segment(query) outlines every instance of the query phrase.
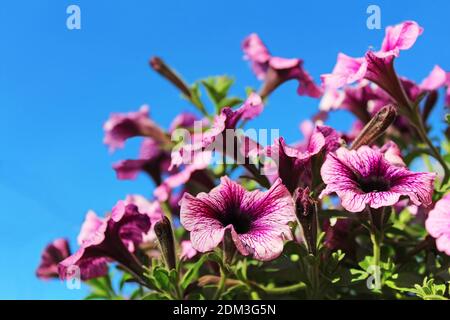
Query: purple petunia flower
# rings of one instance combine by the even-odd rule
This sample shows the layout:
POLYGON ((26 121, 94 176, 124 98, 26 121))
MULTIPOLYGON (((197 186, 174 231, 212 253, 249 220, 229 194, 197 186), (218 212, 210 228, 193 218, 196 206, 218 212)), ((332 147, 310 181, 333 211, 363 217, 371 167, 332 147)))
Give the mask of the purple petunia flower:
POLYGON ((272 158, 276 164, 278 175, 281 179, 283 183, 292 194, 298 186, 305 186, 309 185, 311 172, 310 164, 311 158, 318 154, 323 150, 327 152, 335 151, 340 145, 340 136, 335 130, 327 126, 316 126, 311 133, 305 136, 305 142, 295 147, 291 147, 287 145, 282 137, 276 140, 274 145, 267 147, 265 151, 266 155, 272 158), (303 184, 300 184, 301 180, 303 180, 303 184))
POLYGON ((183 169, 171 175, 164 180, 154 191, 154 195, 160 202, 164 202, 168 199, 171 192, 178 187, 182 186, 182 185, 194 180, 199 183, 200 186, 205 186, 209 191, 214 185, 213 181, 208 176, 204 170, 209 166, 212 156, 212 152, 203 152, 201 153, 197 153, 194 157, 191 164, 185 165, 183 169))
POLYGON ((322 90, 314 82, 312 78, 303 68, 303 61, 300 59, 288 59, 272 56, 269 52, 267 48, 257 34, 253 33, 244 39, 242 46, 245 55, 244 58, 250 61, 253 71, 259 80, 265 80, 264 85, 260 93, 261 97, 266 97, 281 84, 289 80, 296 79, 299 84, 297 91, 299 95, 305 95, 316 98, 322 96, 322 90))
POLYGON ((324 85, 326 89, 336 89, 364 78, 374 81, 378 84, 382 84, 384 82, 377 79, 383 76, 393 78, 388 73, 392 71, 391 65, 393 61, 394 57, 398 57, 400 50, 406 50, 411 48, 423 30, 415 21, 406 21, 396 25, 387 27, 385 37, 382 43, 380 51, 375 52, 369 51, 365 57, 355 58, 339 53, 336 64, 331 74, 325 74, 321 76, 324 85))
POLYGON ((163 173, 167 172, 170 164, 170 153, 161 148, 159 143, 150 138, 145 138, 142 142, 138 159, 133 159, 121 160, 114 164, 113 163, 113 168, 116 172, 117 178, 123 180, 135 179, 141 171, 145 172, 154 180, 156 184, 160 184, 162 181, 162 177, 163 173))
POLYGON ((450 194, 447 194, 441 199, 436 203, 434 209, 430 211, 427 219, 425 225, 427 230, 432 237, 436 238, 436 246, 438 250, 450 256, 450 194))
POLYGON ((62 279, 71 278, 76 266, 79 269, 81 280, 86 280, 104 275, 108 273, 107 262, 112 260, 118 262, 133 273, 140 276, 143 271, 141 264, 131 252, 138 245, 142 242, 142 236, 150 230, 150 218, 145 214, 139 212, 136 205, 131 204, 127 204, 123 201, 119 201, 113 209, 110 215, 103 219, 98 217, 91 211, 87 214, 86 219, 82 227, 78 240, 80 247, 78 251, 59 263, 59 274, 62 279))
POLYGON ((180 245, 181 245, 180 259, 183 260, 189 260, 193 258, 193 257, 197 255, 197 250, 193 248, 192 243, 191 241, 187 240, 183 240, 180 245))
MULTIPOLYGON (((171 158, 172 158, 171 167, 178 166, 182 164, 189 164, 203 152, 215 150, 232 155, 234 155, 235 150, 227 150, 227 140, 229 133, 233 134, 230 138, 234 138, 235 130, 239 122, 252 119, 259 115, 263 110, 264 106, 261 97, 255 93, 251 93, 241 107, 236 110, 226 107, 221 110, 221 113, 214 118, 212 126, 206 131, 195 132, 181 145, 172 151, 171 158)), ((204 154, 208 158, 208 154, 204 154)))
POLYGON ((252 255, 256 259, 265 261, 274 259, 280 255, 283 249, 283 240, 293 238, 288 223, 296 219, 293 200, 288 190, 282 184, 279 178, 268 191, 264 192, 257 190, 250 192, 224 175, 221 179, 221 184, 208 193, 201 193, 194 197, 186 192, 180 202, 181 210, 180 216, 182 225, 190 232, 192 245, 198 252, 206 252, 212 250, 221 243, 227 230, 231 231, 231 237, 238 251, 243 255, 252 255))
POLYGON ((161 128, 149 118, 149 113, 148 106, 143 105, 137 112, 131 112, 124 114, 118 113, 112 114, 110 118, 105 122, 104 127, 105 134, 104 143, 108 145, 111 152, 118 148, 123 148, 126 140, 133 137, 139 136, 150 137, 161 143, 166 143, 170 141, 161 128))
MULTIPOLYGON (((168 173, 171 159, 170 154, 162 143, 150 137, 145 137, 142 142, 138 159, 121 160, 113 165, 113 168, 116 172, 117 178, 121 180, 135 179, 141 171, 146 172, 154 181, 158 185, 162 184, 163 175, 168 173)), ((180 128, 192 128, 197 118, 194 114, 187 112, 183 112, 176 116, 172 122, 169 129, 169 134, 171 134, 180 128)), ((177 170, 173 170, 172 175, 179 172, 177 170)))
POLYGON ((70 255, 70 251, 69 244, 67 240, 62 238, 59 238, 48 244, 42 253, 41 257, 41 261, 36 271, 36 276, 41 279, 45 280, 59 277, 58 270, 58 264, 70 255))
POLYGON ((450 72, 445 72, 440 66, 436 65, 427 77, 424 79, 420 85, 421 88, 425 90, 436 90, 443 86, 447 87, 446 91, 445 102, 446 106, 450 106, 450 72))
POLYGON ((322 192, 320 197, 334 193, 338 195, 344 208, 351 212, 362 212, 368 206, 372 208, 377 208, 395 205, 401 196, 408 196, 414 204, 428 206, 432 202, 433 184, 436 173, 415 173, 402 166, 396 165, 388 161, 382 151, 363 146, 356 150, 350 151, 342 147, 337 150, 335 154, 329 154, 321 169, 321 174, 326 187, 322 192))

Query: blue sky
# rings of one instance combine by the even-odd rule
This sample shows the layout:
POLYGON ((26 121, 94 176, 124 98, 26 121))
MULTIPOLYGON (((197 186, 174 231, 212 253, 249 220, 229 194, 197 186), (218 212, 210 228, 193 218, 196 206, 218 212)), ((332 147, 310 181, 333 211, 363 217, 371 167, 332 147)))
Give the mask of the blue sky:
MULTIPOLYGON (((335 1, 327 3, 310 1, 218 1, 89 1, 85 0, 35 1, 10 0, 0 3, 0 32, 3 45, 0 55, 0 141, 2 148, 0 159, 0 201, 2 208, 0 215, 0 275, 0 298, 14 299, 29 298, 45 299, 52 298, 75 299, 83 297, 85 290, 69 290, 59 281, 43 282, 35 278, 34 273, 43 247, 54 238, 67 236, 73 245, 86 211, 92 209, 102 214, 128 193, 151 194, 152 186, 144 176, 133 182, 116 181, 111 165, 115 160, 136 155, 138 143, 134 140, 124 149, 111 156, 102 142, 102 125, 111 113, 135 110, 145 103, 150 104, 152 117, 166 127, 178 112, 192 109, 179 95, 174 88, 150 71, 147 62, 151 55, 159 55, 178 70, 189 82, 210 75, 228 74, 236 78, 234 93, 243 96, 245 87, 260 85, 241 56, 240 43, 247 34, 257 31, 275 55, 304 58, 306 69, 316 78, 332 69, 339 51, 355 56, 361 56, 369 46, 379 47, 384 34, 384 27, 408 19, 416 20, 426 29, 412 50, 402 53, 396 64, 398 72, 419 82, 437 64, 450 70, 450 51, 448 15, 450 3, 445 1, 335 1), (381 7, 382 30, 366 29, 366 8, 371 3, 381 7), (81 7, 82 30, 66 29, 66 9, 71 3, 81 7)), ((298 123, 317 111, 317 100, 296 96, 294 83, 287 83, 273 95, 263 115, 252 123, 254 127, 279 128, 289 142, 301 139, 298 123)), ((329 123, 340 129, 349 128, 352 119, 344 113, 334 113, 329 123)), ((432 119, 435 126, 439 126, 443 110, 437 110, 432 119)))

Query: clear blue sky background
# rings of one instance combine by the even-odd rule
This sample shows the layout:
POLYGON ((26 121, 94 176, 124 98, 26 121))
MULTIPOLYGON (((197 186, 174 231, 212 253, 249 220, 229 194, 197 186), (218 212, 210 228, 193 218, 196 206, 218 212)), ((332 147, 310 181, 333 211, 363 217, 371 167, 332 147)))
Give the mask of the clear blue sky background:
MULTIPOLYGON (((54 298, 75 299, 83 297, 86 289, 69 291, 60 281, 43 282, 35 278, 34 273, 43 247, 55 237, 68 236, 73 246, 86 211, 91 208, 102 214, 128 193, 151 194, 152 186, 144 176, 133 182, 116 181, 111 165, 116 159, 136 156, 137 141, 128 144, 126 149, 110 155, 102 142, 102 125, 111 112, 136 110, 143 103, 150 104, 152 117, 166 127, 178 112, 192 109, 179 96, 175 89, 149 70, 147 62, 151 55, 161 55, 190 81, 209 75, 228 74, 236 77, 237 83, 233 93, 243 95, 245 86, 259 86, 242 55, 239 43, 250 32, 258 32, 275 55, 304 58, 307 69, 317 81, 320 74, 331 71, 339 51, 356 56, 362 55, 371 44, 378 48, 384 35, 384 27, 408 19, 416 19, 426 30, 412 50, 402 53, 396 64, 400 73, 419 81, 438 63, 446 70, 450 69, 450 51, 448 14, 450 7, 449 1, 293 1, 128 1, 77 0, 41 1, 9 0, 0 3, 0 38, 2 42, 0 53, 0 275, 0 298, 54 298), (383 30, 367 30, 366 25, 366 8, 370 3, 381 6, 383 30), (71 4, 80 5, 82 13, 82 30, 71 31, 66 28, 66 7, 71 4)), ((255 127, 278 128, 289 141, 301 139, 297 124, 317 111, 317 100, 296 96, 294 83, 289 83, 275 93, 262 116, 253 123, 255 127)), ((340 129, 349 128, 352 119, 344 113, 334 113, 330 123, 340 129)), ((432 118, 437 127, 443 111, 439 109, 432 118)))

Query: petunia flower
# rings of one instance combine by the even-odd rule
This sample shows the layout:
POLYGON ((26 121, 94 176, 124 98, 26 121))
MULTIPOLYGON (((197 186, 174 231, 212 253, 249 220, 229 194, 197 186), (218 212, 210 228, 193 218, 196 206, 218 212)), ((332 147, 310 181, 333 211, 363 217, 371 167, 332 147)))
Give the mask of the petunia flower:
POLYGON ((154 191, 154 196, 161 202, 168 200, 172 191, 181 186, 190 182, 194 182, 198 186, 206 188, 208 191, 214 187, 214 182, 208 175, 205 169, 209 166, 212 158, 212 153, 207 151, 195 153, 192 163, 186 165, 181 169, 166 178, 154 191))
MULTIPOLYGON (((121 180, 135 179, 140 172, 146 172, 154 181, 158 185, 162 184, 163 176, 169 172, 170 160, 170 153, 161 142, 149 137, 143 139, 140 150, 138 159, 133 159, 121 160, 114 164, 113 163, 113 168, 116 172, 117 178, 121 180)), ((183 112, 176 116, 170 125, 169 134, 171 134, 180 128, 192 128, 197 118, 194 114, 187 112, 183 112)), ((176 173, 178 171, 173 169, 172 173, 176 173)))
POLYGON ((427 219, 425 225, 427 230, 430 235, 436 239, 436 246, 438 250, 450 256, 450 194, 446 194, 443 198, 436 202, 434 209, 430 211, 427 219))
POLYGON ((104 218, 99 218, 92 211, 88 212, 86 219, 82 227, 78 240, 80 244, 80 248, 76 252, 59 263, 59 274, 62 279, 70 278, 76 267, 79 269, 81 280, 86 280, 107 274, 108 270, 107 263, 110 261, 115 261, 119 263, 137 276, 142 275, 143 269, 140 263, 131 251, 142 242, 143 234, 148 232, 150 228, 150 220, 148 216, 139 212, 136 205, 128 204, 120 200, 112 210, 111 214, 104 218))
POLYGON ((419 35, 423 34, 423 28, 418 25, 415 21, 405 21, 401 23, 394 26, 388 26, 386 29, 384 38, 381 46, 380 55, 382 54, 385 56, 392 55, 398 57, 400 50, 406 50, 411 48, 414 44, 419 35))
POLYGON ((192 242, 189 240, 182 240, 180 246, 181 246, 180 259, 184 261, 189 260, 196 256, 198 253, 196 249, 192 246, 192 242))
POLYGON ((67 240, 63 238, 60 238, 55 240, 51 243, 47 245, 42 253, 40 263, 36 271, 36 276, 41 279, 45 280, 59 277, 58 270, 58 264, 70 255, 70 249, 69 244, 67 240))
POLYGON ((298 186, 307 186, 310 182, 311 169, 310 164, 311 159, 322 151, 331 152, 336 150, 340 145, 340 136, 335 130, 327 126, 316 126, 310 135, 305 137, 305 143, 292 148, 286 144, 283 137, 276 139, 274 145, 267 147, 264 151, 266 155, 274 160, 277 169, 278 175, 283 183, 292 194, 298 186))
POLYGON ((446 91, 445 102, 446 106, 450 106, 450 72, 445 72, 442 68, 437 65, 435 65, 433 69, 430 73, 422 82, 419 86, 424 90, 428 90, 430 91, 439 89, 440 87, 447 86, 446 91))
POLYGON ((353 58, 342 53, 338 54, 337 62, 331 74, 325 74, 321 76, 324 87, 328 90, 334 90, 355 82, 364 78, 374 82, 381 87, 400 103, 405 103, 404 99, 401 95, 401 88, 398 83, 398 79, 393 68, 393 62, 394 58, 399 56, 400 50, 406 50, 411 48, 423 30, 415 21, 406 21, 397 25, 387 27, 385 37, 379 51, 368 51, 364 57, 353 58))
POLYGON ((121 160, 113 164, 113 168, 116 172, 117 178, 120 180, 132 180, 136 178, 140 172, 146 172, 155 182, 158 186, 162 181, 162 175, 167 172, 170 164, 170 153, 162 149, 161 148, 159 143, 150 138, 145 138, 142 142, 138 159, 133 159, 121 160))
POLYGON ((329 220, 330 219, 325 219, 323 227, 323 231, 325 232, 324 245, 331 251, 341 250, 347 254, 351 258, 355 258, 355 256, 357 245, 354 235, 351 232, 355 230, 355 226, 352 225, 352 220, 348 219, 337 219, 333 225, 329 220))
POLYGON ((162 129, 154 122, 149 117, 149 111, 148 106, 144 105, 136 112, 131 112, 123 114, 117 113, 112 114, 109 119, 105 123, 103 127, 105 132, 104 143, 109 146, 110 151, 114 151, 118 148, 123 148, 126 140, 137 136, 150 137, 161 143, 170 143, 170 141, 162 129))
POLYGON ((243 40, 242 47, 244 54, 244 58, 250 61, 253 71, 259 80, 264 80, 264 84, 259 94, 264 98, 274 91, 278 86, 287 81, 295 79, 299 84, 297 91, 299 95, 305 95, 316 98, 322 96, 322 90, 314 82, 312 78, 303 68, 303 61, 300 59, 288 59, 272 56, 269 52, 267 48, 257 34, 253 33, 243 40))
MULTIPOLYGON (((171 168, 185 164, 191 164, 197 153, 215 150, 233 156, 236 150, 227 150, 227 138, 234 138, 236 128, 241 121, 253 119, 263 111, 264 106, 261 97, 255 93, 251 93, 241 107, 236 110, 226 107, 221 110, 221 113, 214 118, 213 123, 207 131, 197 130, 189 137, 188 141, 183 141, 183 144, 173 149, 171 156, 171 168), (231 136, 226 136, 231 134, 231 136)), ((241 148, 237 147, 238 151, 241 148)))
POLYGON ((153 242, 157 239, 154 230, 155 224, 163 218, 164 214, 160 204, 158 201, 150 201, 144 197, 140 195, 136 194, 127 195, 124 201, 127 204, 132 204, 137 206, 139 212, 146 214, 150 219, 151 226, 148 232, 143 235, 142 242, 153 242))
POLYGON ((269 190, 264 192, 257 190, 250 192, 224 175, 221 179, 221 184, 208 193, 201 193, 194 197, 186 192, 180 202, 181 210, 180 216, 181 223, 190 233, 193 248, 200 252, 210 251, 217 247, 223 240, 226 231, 231 232, 231 237, 238 251, 243 255, 251 255, 256 259, 265 261, 274 259, 280 255, 283 249, 283 240, 293 238, 288 223, 296 219, 293 200, 289 192, 278 178, 269 190))
POLYGON ((326 195, 336 193, 341 200, 342 206, 350 212, 361 212, 367 207, 376 208, 395 205, 399 200, 401 196, 409 197, 414 204, 427 206, 431 204, 435 173, 414 173, 405 168, 389 162, 381 151, 367 146, 363 146, 358 149, 350 151, 342 147, 337 150, 335 154, 329 153, 321 169, 322 178, 327 187, 320 194, 321 199, 326 195))

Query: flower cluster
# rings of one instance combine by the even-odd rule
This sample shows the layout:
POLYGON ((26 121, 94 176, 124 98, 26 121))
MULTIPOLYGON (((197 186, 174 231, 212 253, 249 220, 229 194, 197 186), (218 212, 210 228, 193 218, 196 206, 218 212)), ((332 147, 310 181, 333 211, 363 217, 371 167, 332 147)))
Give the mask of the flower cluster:
POLYGON ((450 142, 442 137, 443 150, 430 139, 429 117, 436 107, 440 88, 445 89, 445 106, 450 105, 450 75, 437 65, 420 84, 397 74, 393 65, 401 52, 412 48, 424 31, 414 20, 387 27, 380 49, 355 58, 339 53, 333 72, 321 75, 321 85, 306 71, 302 59, 273 56, 257 34, 250 34, 242 43, 243 53, 257 79, 263 81, 260 89, 250 91, 245 99, 229 95, 233 80, 225 76, 209 77, 189 85, 158 56, 150 60, 151 68, 176 87, 198 112, 180 113, 166 129, 151 119, 147 105, 134 112, 112 114, 104 125, 104 142, 112 152, 124 147, 128 139, 141 139, 141 146, 138 158, 122 160, 112 165, 118 180, 132 180, 142 173, 147 175, 153 186, 153 196, 127 195, 102 218, 89 210, 78 237, 78 250, 71 254, 67 239, 57 239, 45 248, 36 276, 45 279, 58 277, 64 280, 76 277, 94 287, 95 298, 120 298, 124 294, 110 285, 106 293, 94 278, 110 278, 110 270, 113 265, 124 275, 119 283, 137 283, 140 287, 128 298, 173 299, 293 298, 348 298, 357 297, 412 298, 448 298, 448 294, 432 284, 449 278, 450 248, 450 142), (260 135, 252 135, 242 129, 255 118, 263 116, 267 101, 280 85, 292 79, 298 82, 297 94, 318 99, 318 113, 300 124, 303 140, 289 143, 283 134, 272 141, 262 141, 260 135), (337 109, 347 110, 355 120, 349 131, 339 131, 325 124, 337 109), (422 279, 405 284, 402 277, 434 279, 422 283, 422 279), (200 97, 203 91, 207 93, 214 110, 200 97), (374 276, 375 284, 366 287, 364 279, 374 276))

